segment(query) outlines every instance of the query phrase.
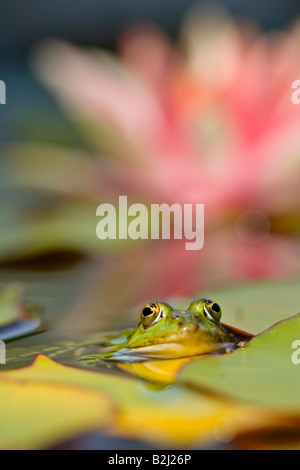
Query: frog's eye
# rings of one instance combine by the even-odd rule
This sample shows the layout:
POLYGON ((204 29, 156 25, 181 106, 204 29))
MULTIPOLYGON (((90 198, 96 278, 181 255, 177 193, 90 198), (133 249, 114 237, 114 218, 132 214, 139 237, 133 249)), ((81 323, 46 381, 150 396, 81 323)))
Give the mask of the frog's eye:
POLYGON ((161 311, 161 309, 160 305, 156 302, 155 302, 145 306, 141 312, 141 322, 142 324, 145 328, 151 325, 156 321, 159 319, 159 315, 161 311))
POLYGON ((217 303, 212 300, 204 298, 202 298, 192 302, 188 308, 188 310, 196 314, 197 315, 203 316, 203 315, 210 320, 216 323, 219 323, 221 319, 222 312, 221 307, 217 303))
POLYGON ((207 301, 204 305, 204 311, 207 317, 211 320, 218 323, 220 322, 222 313, 221 307, 215 302, 211 301, 207 301))

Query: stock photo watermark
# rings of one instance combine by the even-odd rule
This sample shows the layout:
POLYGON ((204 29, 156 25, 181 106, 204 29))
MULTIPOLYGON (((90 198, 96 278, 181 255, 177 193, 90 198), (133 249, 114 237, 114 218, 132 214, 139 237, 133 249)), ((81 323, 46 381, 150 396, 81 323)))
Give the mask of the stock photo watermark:
POLYGON ((300 364, 300 340, 296 340, 291 344, 292 349, 294 349, 296 350, 292 353, 291 360, 294 365, 296 365, 300 364))
POLYGON ((0 80, 0 104, 6 104, 6 85, 4 81, 0 80))
POLYGON ((4 342, 5 341, 0 340, 0 365, 2 365, 6 364, 6 346, 4 342))
POLYGON ((166 203, 158 204, 151 204, 150 209, 144 204, 138 202, 128 206, 127 196, 119 196, 119 205, 117 210, 113 204, 107 203, 100 204, 97 208, 96 213, 101 219, 98 223, 96 229, 97 237, 101 240, 130 239, 134 240, 143 239, 183 239, 188 240, 185 244, 185 250, 200 250, 204 244, 204 204, 183 204, 175 203, 170 206, 166 203))
POLYGON ((300 104, 300 80, 294 80, 292 83, 291 87, 295 90, 292 94, 291 98, 292 102, 292 103, 297 105, 300 104))

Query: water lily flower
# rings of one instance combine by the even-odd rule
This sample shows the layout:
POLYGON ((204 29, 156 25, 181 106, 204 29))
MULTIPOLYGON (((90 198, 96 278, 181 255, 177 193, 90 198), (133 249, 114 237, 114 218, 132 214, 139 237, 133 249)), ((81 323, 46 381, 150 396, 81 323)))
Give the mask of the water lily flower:
MULTIPOLYGON (((298 242, 291 236, 284 237, 275 233, 299 229, 300 123, 300 108, 291 101, 292 82, 300 76, 299 25, 274 33, 262 33, 247 23, 237 22, 221 9, 211 11, 192 11, 183 24, 176 47, 162 31, 150 25, 140 25, 125 32, 119 40, 116 54, 83 48, 60 41, 50 41, 38 46, 33 58, 33 66, 38 76, 53 94, 85 138, 82 150, 42 145, 13 145, 8 149, 11 178, 15 182, 55 197, 55 203, 45 210, 45 205, 24 221, 20 231, 29 241, 20 245, 16 230, 14 239, 5 229, 1 249, 8 256, 21 256, 27 246, 27 255, 54 249, 79 249, 91 255, 108 246, 95 238, 95 211, 98 204, 104 202, 116 203, 119 195, 127 195, 131 201, 148 204, 155 203, 205 204, 205 246, 201 253, 194 254, 193 260, 205 261, 206 268, 201 268, 208 278, 210 270, 215 273, 234 272, 235 277, 261 277, 295 271, 298 242), (212 270, 211 258, 217 261, 212 270), (68 239, 66 231, 73 234, 68 239)), ((178 257, 178 244, 170 244, 171 257, 178 257)))

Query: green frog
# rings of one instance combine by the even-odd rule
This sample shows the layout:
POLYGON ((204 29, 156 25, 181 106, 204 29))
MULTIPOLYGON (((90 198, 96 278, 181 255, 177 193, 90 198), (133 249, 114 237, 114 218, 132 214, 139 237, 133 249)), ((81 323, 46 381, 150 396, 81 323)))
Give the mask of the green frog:
POLYGON ((219 304, 211 299, 202 298, 193 301, 186 310, 174 310, 170 304, 159 301, 151 302, 142 308, 136 328, 107 334, 100 334, 78 342, 61 343, 50 346, 42 345, 31 348, 18 348, 9 350, 7 356, 8 364, 27 362, 32 359, 38 354, 43 353, 54 359, 64 363, 73 365, 77 363, 90 367, 113 366, 112 361, 120 368, 143 377, 170 382, 181 365, 192 358, 212 354, 228 353, 243 347, 247 341, 251 339, 253 335, 221 323, 222 310, 219 304))
POLYGON ((219 304, 211 299, 201 298, 192 302, 186 310, 174 310, 169 304, 159 301, 155 301, 148 304, 141 310, 138 324, 135 329, 126 331, 116 335, 112 335, 101 345, 105 348, 102 353, 81 357, 82 362, 91 363, 100 360, 113 360, 119 362, 132 362, 161 359, 174 359, 216 353, 227 353, 244 346, 247 341, 251 339, 253 335, 221 323, 222 310, 219 304))

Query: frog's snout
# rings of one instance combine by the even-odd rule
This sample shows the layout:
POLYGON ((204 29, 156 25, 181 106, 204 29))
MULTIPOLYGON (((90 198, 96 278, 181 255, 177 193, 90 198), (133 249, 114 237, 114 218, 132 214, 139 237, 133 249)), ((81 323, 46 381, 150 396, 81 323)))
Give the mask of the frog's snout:
POLYGON ((183 325, 182 328, 183 331, 188 333, 192 333, 198 330, 199 328, 199 324, 195 321, 189 321, 183 325))
POLYGON ((194 316, 190 316, 190 314, 187 318, 185 314, 176 313, 172 318, 176 321, 178 322, 178 326, 182 329, 180 330, 183 331, 187 333, 191 333, 197 331, 199 328, 199 323, 198 319, 194 316))

